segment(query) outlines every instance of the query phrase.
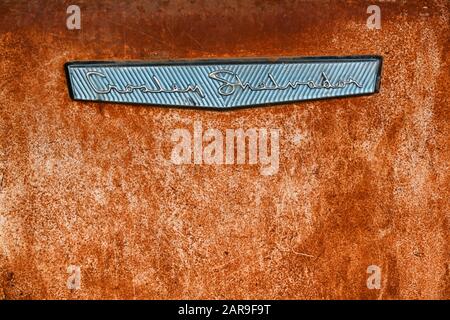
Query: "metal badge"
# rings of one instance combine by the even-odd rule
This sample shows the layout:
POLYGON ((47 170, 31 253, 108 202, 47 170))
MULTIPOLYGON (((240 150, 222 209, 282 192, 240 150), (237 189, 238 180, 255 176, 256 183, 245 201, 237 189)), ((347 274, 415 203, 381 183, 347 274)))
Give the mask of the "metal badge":
POLYGON ((70 62, 65 65, 71 99, 77 100, 192 107, 215 108, 227 108, 282 103, 337 97, 364 95, 379 92, 382 58, 378 56, 356 56, 352 57, 288 58, 276 59, 209 60, 164 62, 70 62))

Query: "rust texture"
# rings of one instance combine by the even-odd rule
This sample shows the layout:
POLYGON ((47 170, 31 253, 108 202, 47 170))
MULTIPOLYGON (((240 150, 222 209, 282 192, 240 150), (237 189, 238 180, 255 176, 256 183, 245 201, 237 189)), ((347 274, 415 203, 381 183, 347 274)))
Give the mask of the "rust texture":
POLYGON ((175 299, 179 298, 334 299, 450 299, 449 240, 449 30, 449 1, 435 1, 115 1, 76 1, 81 9, 81 30, 66 29, 67 7, 73 1, 1 1, 0 7, 0 299, 175 299), (218 112, 187 109, 77 102, 69 99, 63 64, 71 60, 147 60, 200 58, 352 55, 375 54, 384 56, 381 91, 375 95, 218 112), (170 162, 172 130, 179 128, 191 129, 197 120, 206 128, 280 128, 280 161, 278 173, 264 177, 256 165, 175 165, 170 162), (381 6, 381 30, 366 28, 367 7, 371 4, 381 6), (368 265, 377 265, 382 269, 381 289, 370 289, 366 286, 368 265), (68 265, 81 266, 81 290, 67 288, 68 265))

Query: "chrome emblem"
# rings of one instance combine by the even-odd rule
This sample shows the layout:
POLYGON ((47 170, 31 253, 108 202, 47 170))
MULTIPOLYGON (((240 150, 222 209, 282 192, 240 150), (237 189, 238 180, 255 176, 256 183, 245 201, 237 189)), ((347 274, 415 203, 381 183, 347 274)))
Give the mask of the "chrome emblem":
POLYGON ((95 101, 189 107, 214 108, 228 108, 292 102, 337 97, 364 95, 379 92, 382 58, 378 56, 355 56, 350 57, 284 58, 274 60, 262 59, 181 61, 171 62, 70 62, 65 65, 70 95, 75 100, 95 101))

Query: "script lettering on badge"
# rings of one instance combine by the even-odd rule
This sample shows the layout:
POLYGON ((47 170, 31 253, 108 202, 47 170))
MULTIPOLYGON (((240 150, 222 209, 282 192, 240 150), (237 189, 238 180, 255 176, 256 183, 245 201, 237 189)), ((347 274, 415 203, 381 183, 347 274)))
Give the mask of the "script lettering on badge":
MULTIPOLYGON (((364 87, 358 82, 350 77, 344 80, 340 79, 334 82, 332 82, 326 73, 322 71, 320 81, 310 80, 303 81, 297 80, 292 80, 281 84, 272 73, 267 73, 267 80, 257 84, 253 84, 247 81, 243 81, 238 74, 230 70, 225 69, 221 69, 208 74, 209 78, 217 82, 221 83, 216 92, 222 96, 229 96, 235 94, 239 89, 243 91, 274 91, 295 90, 302 86, 306 86, 310 89, 341 89, 351 85, 361 88, 364 87)), ((191 84, 184 86, 174 83, 170 86, 163 85, 161 80, 156 75, 151 75, 151 84, 135 83, 123 85, 122 87, 109 81, 102 87, 94 83, 93 77, 107 78, 106 74, 96 71, 88 71, 86 74, 86 79, 93 90, 98 94, 108 94, 114 91, 120 94, 128 94, 137 91, 144 93, 195 93, 201 98, 205 98, 205 91, 199 84, 191 84)))

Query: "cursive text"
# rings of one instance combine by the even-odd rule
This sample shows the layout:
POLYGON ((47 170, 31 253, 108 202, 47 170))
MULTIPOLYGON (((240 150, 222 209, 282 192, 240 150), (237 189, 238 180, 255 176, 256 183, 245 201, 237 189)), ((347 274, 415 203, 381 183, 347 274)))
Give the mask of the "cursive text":
POLYGON ((238 87, 243 90, 257 91, 276 90, 296 89, 301 86, 307 86, 311 89, 340 89, 352 85, 362 88, 362 85, 352 78, 345 80, 339 80, 334 83, 332 83, 326 73, 322 72, 320 81, 318 82, 313 80, 303 81, 290 81, 284 84, 280 84, 271 73, 268 73, 268 80, 255 85, 253 85, 248 82, 243 82, 238 74, 232 71, 223 69, 209 73, 208 77, 221 83, 218 89, 218 94, 225 96, 233 95, 238 87), (228 75, 231 80, 223 78, 228 75))
POLYGON ((192 92, 198 94, 201 98, 205 97, 203 90, 197 85, 189 85, 183 88, 180 87, 176 84, 171 85, 173 86, 167 88, 162 85, 160 80, 154 75, 151 78, 153 83, 153 87, 143 84, 136 85, 132 84, 128 84, 124 87, 120 89, 116 85, 109 83, 103 88, 98 88, 94 83, 92 77, 97 77, 106 78, 106 75, 100 72, 96 71, 90 71, 86 73, 86 78, 89 84, 94 91, 98 94, 107 94, 114 90, 118 93, 123 94, 131 93, 135 91, 140 91, 143 93, 185 93, 192 92))

